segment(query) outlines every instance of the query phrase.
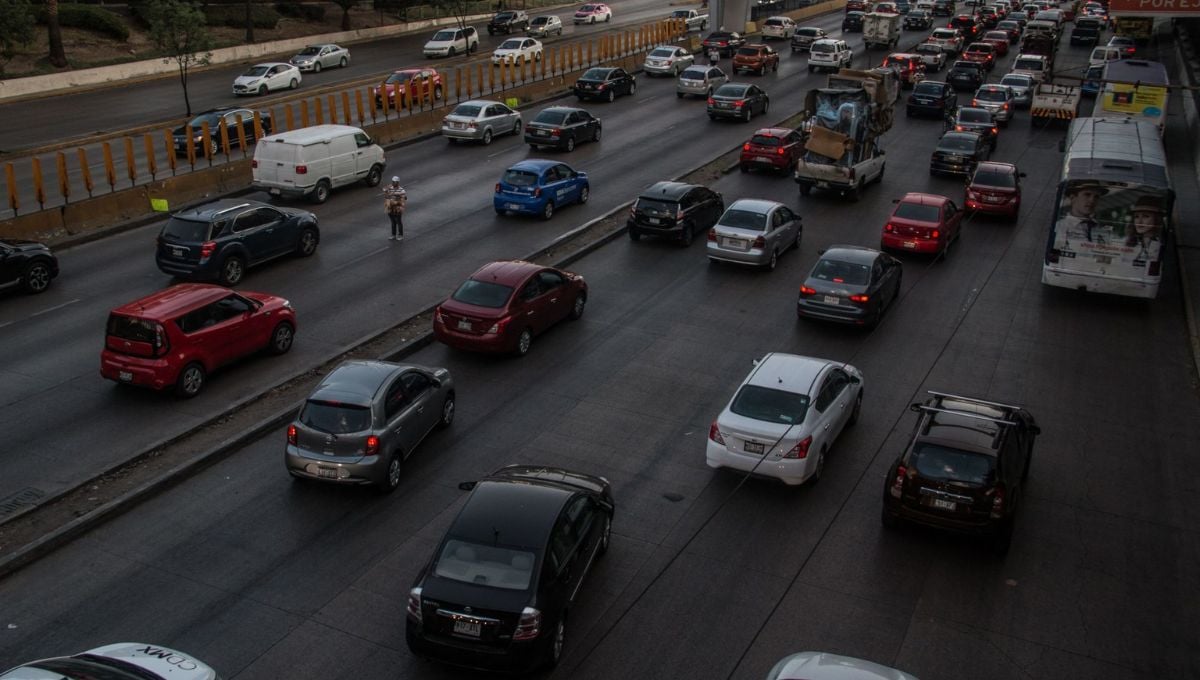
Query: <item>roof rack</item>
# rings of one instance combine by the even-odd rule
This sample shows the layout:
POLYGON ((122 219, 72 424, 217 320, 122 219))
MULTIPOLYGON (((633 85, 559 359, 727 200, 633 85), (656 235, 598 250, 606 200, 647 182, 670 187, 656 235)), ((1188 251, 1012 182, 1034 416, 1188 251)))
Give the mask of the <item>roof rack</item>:
POLYGON ((988 401, 980 399, 930 390, 927 393, 938 397, 949 398, 976 403, 1009 409, 1018 410, 1023 407, 1014 405, 997 402, 988 401))
POLYGON ((914 411, 940 412, 958 416, 993 422, 1010 426, 1017 426, 1016 422, 999 418, 963 411, 930 406, 922 404, 913 404, 912 406, 914 411))

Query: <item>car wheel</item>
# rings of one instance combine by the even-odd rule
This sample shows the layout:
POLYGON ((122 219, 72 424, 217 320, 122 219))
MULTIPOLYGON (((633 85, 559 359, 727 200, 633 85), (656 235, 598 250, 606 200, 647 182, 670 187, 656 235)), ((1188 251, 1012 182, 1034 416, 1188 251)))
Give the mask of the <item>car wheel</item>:
POLYGON ((210 140, 209 151, 209 159, 213 158, 219 153, 220 149, 219 143, 217 139, 214 138, 210 140))
POLYGON ((316 61, 314 65, 314 73, 320 73, 322 69, 322 65, 320 61, 316 61))
POLYGON ((873 181, 876 183, 881 183, 886 167, 886 163, 881 163, 880 170, 878 174, 873 181))
POLYGON ((1021 476, 1021 480, 1023 481, 1027 480, 1032 460, 1032 448, 1027 453, 1025 461, 1025 465, 1021 476))
POLYGON ((581 188, 580 193, 579 203, 584 204, 589 200, 590 196, 590 186, 585 186, 581 188))
POLYGON ((392 452, 391 457, 389 458, 384 481, 376 489, 381 493, 386 494, 393 492, 399 485, 402 473, 403 463, 401 452, 398 450, 392 452))
POLYGON ((575 139, 573 136, 569 136, 566 142, 565 149, 568 153, 574 151, 576 143, 575 144, 575 139))
POLYGON ((311 193, 311 199, 315 204, 324 204, 328 199, 330 191, 330 186, 327 180, 320 180, 311 193))
POLYGON ((1011 514, 1007 519, 1003 520, 1001 525, 997 532, 991 539, 991 550, 994 555, 998 557, 1004 557, 1009 552, 1011 545, 1015 519, 1011 514))
POLYGON ((765 100, 763 103, 761 114, 766 115, 769 109, 769 100, 765 100))
POLYGON ((773 250, 771 254, 770 258, 765 266, 767 271, 773 271, 777 268, 778 254, 778 250, 773 250))
POLYGON ((566 614, 564 611, 558 620, 548 654, 546 666, 549 668, 555 668, 560 661, 565 640, 565 618, 566 614))
POLYGON ((441 416, 438 422, 438 428, 443 429, 448 428, 453 422, 455 415, 455 410, 456 406, 454 393, 452 392, 446 396, 443 402, 441 416))
POLYGON ((847 422, 848 426, 854 426, 859 420, 862 402, 862 391, 861 388, 856 398, 852 412, 847 422))
POLYGON ((242 258, 236 255, 229 255, 223 262, 221 266, 219 275, 220 283, 225 286, 235 286, 244 278, 245 264, 242 258))
POLYGON ((751 109, 752 107, 747 106, 743 113, 743 121, 747 122, 751 121, 753 115, 751 109))
POLYGON ((692 244, 694 237, 693 227, 691 224, 685 223, 682 229, 680 242, 683 247, 688 247, 692 244))
POLYGON ((807 481, 811 485, 815 485, 819 483, 822 477, 826 454, 826 451, 823 447, 818 454, 815 463, 815 469, 807 481))
POLYGON ((811 73, 815 72, 815 69, 813 65, 809 65, 808 68, 809 73, 811 73))
POLYGON ((607 94, 606 100, 610 103, 615 101, 615 90, 610 89, 607 94))
POLYGON ((582 292, 576 295, 569 316, 570 320, 579 320, 583 315, 586 308, 586 297, 582 292))
POLYGON ((261 97, 262 96, 266 95, 269 91, 266 84, 264 84, 259 86, 258 93, 261 97))
POLYGON ((794 244, 794 248, 798 251, 801 249, 803 230, 798 228, 794 244))
POLYGON ((306 227, 301 232, 296 248, 296 252, 299 256, 306 257, 313 255, 319 244, 319 236, 316 230, 311 227, 306 227))
POLYGON ((881 523, 886 529, 893 530, 898 529, 900 525, 900 518, 888 510, 885 505, 881 512, 881 523))
POLYGON ((483 136, 481 141, 483 145, 490 145, 493 139, 493 135, 491 129, 485 129, 483 136))
POLYGON ((532 343, 532 332, 529 328, 525 328, 521 332, 518 338, 515 352, 517 356, 522 357, 528 354, 532 343))
POLYGON ((594 142, 599 142, 602 135, 602 128, 598 125, 594 129, 592 140, 594 142))
POLYGON ((543 220, 549 220, 553 217, 554 211, 554 205, 552 201, 547 201, 542 209, 541 216, 543 220))
POLYGON ((185 366, 178 376, 175 387, 176 394, 180 397, 189 399, 195 397, 204 387, 206 376, 205 370, 201 364, 196 361, 185 366))
POLYGON ((22 275, 21 280, 22 287, 27 293, 36 294, 44 292, 49 286, 52 279, 50 267, 43 261, 34 262, 27 266, 22 275))
POLYGON ((507 215, 507 211, 501 208, 495 208, 495 211, 498 216, 505 216, 507 215))
POLYGON ((641 233, 633 226, 629 226, 628 233, 630 240, 635 241, 640 241, 641 237, 641 233))
POLYGON ((297 89, 299 82, 298 80, 294 78, 290 80, 289 85, 289 89, 293 90, 297 89))
POLYGON ((285 321, 277 324, 272 332, 268 347, 268 351, 274 355, 281 355, 287 353, 290 349, 294 340, 294 328, 291 323, 285 321))
POLYGON ((611 541, 611 525, 612 521, 611 516, 606 516, 602 530, 598 551, 598 555, 603 555, 608 551, 611 541))
POLYGON ((348 63, 348 61, 346 57, 342 57, 339 61, 339 68, 343 68, 347 67, 348 63))
POLYGON ((450 47, 447 53, 447 57, 452 58, 456 56, 456 50, 454 47, 450 47))
POLYGON ((367 176, 364 179, 364 183, 369 187, 374 187, 380 184, 382 177, 383 168, 378 165, 374 165, 369 171, 367 176))

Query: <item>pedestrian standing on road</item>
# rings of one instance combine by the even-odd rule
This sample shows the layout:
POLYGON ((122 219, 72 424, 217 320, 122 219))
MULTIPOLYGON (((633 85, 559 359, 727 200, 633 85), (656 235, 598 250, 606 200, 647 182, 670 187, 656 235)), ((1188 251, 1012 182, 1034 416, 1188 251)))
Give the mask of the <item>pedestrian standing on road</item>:
POLYGON ((390 219, 391 227, 391 233, 390 240, 403 241, 403 214, 406 208, 407 196, 405 189, 400 184, 399 176, 393 176, 390 185, 386 187, 384 191, 386 211, 390 219))

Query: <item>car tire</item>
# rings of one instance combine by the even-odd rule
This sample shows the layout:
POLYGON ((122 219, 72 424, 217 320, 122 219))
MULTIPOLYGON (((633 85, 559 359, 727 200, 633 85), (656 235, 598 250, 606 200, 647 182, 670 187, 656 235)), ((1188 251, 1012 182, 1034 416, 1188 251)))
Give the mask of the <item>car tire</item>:
POLYGON ((580 189, 580 193, 579 204, 586 204, 590 197, 590 186, 586 185, 580 189))
POLYGON ((610 89, 607 94, 606 101, 610 103, 614 102, 616 97, 615 90, 610 89))
POLYGON ((367 175, 364 179, 364 183, 369 187, 375 187, 379 185, 382 179, 383 167, 377 164, 372 166, 367 175))
POLYGON ((219 153, 220 149, 219 141, 215 138, 210 140, 209 150, 209 154, 208 156, 210 159, 215 157, 219 153))
POLYGON ((812 189, 812 185, 802 182, 798 184, 799 192, 802 196, 807 196, 811 194, 812 189))
POLYGON ((574 136, 568 136, 565 146, 565 150, 568 152, 574 151, 576 144, 574 136))
POLYGON ((770 258, 764 268, 768 271, 773 271, 776 269, 778 261, 778 250, 773 250, 771 254, 770 258))
POLYGON ((304 227, 300 234, 295 251, 298 256, 307 257, 314 254, 319 244, 319 233, 312 227, 304 227))
POLYGON ((886 162, 881 163, 880 170, 878 174, 873 181, 874 183, 881 184, 884 173, 886 169, 886 162))
POLYGON ((531 347, 533 335, 531 329, 525 327, 521 332, 518 338, 515 350, 516 356, 523 357, 527 355, 531 347))
POLYGON ((636 94, 637 89, 637 85, 636 81, 629 83, 628 91, 628 95, 632 96, 636 94))
POLYGON ((689 223, 685 223, 681 231, 680 245, 685 248, 690 247, 694 240, 694 227, 689 223))
POLYGON ((346 57, 342 57, 339 61, 339 68, 346 68, 348 65, 348 61, 346 57))
POLYGON ((599 555, 604 555, 609 549, 611 541, 611 528, 612 520, 611 516, 606 515, 604 521, 599 545, 597 553, 599 555))
POLYGON ((591 142, 599 142, 601 138, 602 134, 602 128, 598 125, 594 130, 591 142))
POLYGON ((289 89, 294 90, 298 88, 299 82, 298 80, 294 78, 290 80, 289 85, 289 89))
POLYGON ((884 506, 881 512, 881 523, 885 529, 894 530, 900 528, 901 521, 899 517, 892 513, 884 506))
POLYGON ((447 58, 452 58, 456 56, 456 50, 454 47, 450 47, 447 53, 447 58))
POLYGON ((743 117, 743 122, 750 122, 753 116, 752 107, 748 107, 744 110, 743 117))
POLYGON ((539 150, 539 145, 535 143, 529 143, 530 148, 535 151, 539 150))
POLYGON ((294 327, 290 322, 284 321, 277 324, 273 330, 268 345, 268 353, 278 356, 286 353, 290 350, 294 341, 294 327))
POLYGON ((813 486, 818 485, 822 478, 826 455, 827 452, 825 448, 819 450, 817 457, 815 469, 807 481, 808 485, 813 486))
POLYGON ((569 313, 568 318, 573 321, 578 320, 582 317, 586 309, 586 295, 580 293, 576 295, 569 313))
POLYGON ((484 131, 481 143, 486 146, 491 144, 493 138, 493 134, 490 128, 484 131))
POLYGON ((1006 556, 1010 549, 1014 530, 1015 517, 1011 514, 1008 518, 1004 519, 996 534, 990 538, 990 547, 992 554, 998 558, 1006 556))
POLYGON ((396 450, 391 453, 383 482, 376 486, 376 491, 382 494, 390 494, 399 486, 402 475, 403 467, 403 457, 401 451, 396 450))
POLYGON ((684 98, 684 93, 680 92, 677 92, 676 94, 678 99, 680 99, 684 98))
POLYGON ((495 208, 495 211, 498 216, 502 216, 502 217, 507 215, 507 211, 501 208, 495 208))
POLYGON ((259 87, 258 91, 258 95, 265 96, 269 91, 268 87, 264 84, 259 87))
POLYGON ((193 362, 186 365, 179 373, 175 386, 175 394, 181 398, 188 399, 193 398, 201 392, 204 386, 206 378, 206 373, 203 365, 198 362, 193 362))
POLYGON ((330 186, 328 180, 320 180, 317 184, 313 191, 311 192, 310 197, 313 203, 320 204, 325 203, 328 199, 330 191, 330 186))
POLYGON ((36 261, 27 265, 21 277, 21 284, 24 291, 30 294, 36 294, 44 292, 49 286, 52 279, 51 270, 50 266, 46 262, 36 261))
POLYGON ((316 61, 314 64, 314 73, 320 73, 322 69, 322 65, 320 61, 316 61))
POLYGON ((237 285, 244 278, 245 268, 245 261, 239 255, 230 255, 224 259, 221 265, 218 278, 221 285, 229 287, 237 285))
POLYGON ((861 388, 855 400, 855 403, 853 409, 847 423, 848 426, 853 426, 857 424, 859 420, 862 402, 863 393, 861 388))
POLYGON ((633 226, 628 226, 628 235, 631 241, 635 242, 640 241, 641 237, 641 233, 633 226))
POLYGON ((438 429, 445 429, 451 426, 454 420, 456 406, 455 395, 452 391, 446 397, 443 402, 441 416, 437 425, 438 429))
POLYGON ((554 669, 559 663, 565 642, 565 624, 566 612, 564 611, 560 616, 547 652, 546 663, 545 665, 547 669, 554 669))
POLYGON ((815 68, 814 66, 810 64, 808 67, 808 70, 810 74, 815 72, 815 68))

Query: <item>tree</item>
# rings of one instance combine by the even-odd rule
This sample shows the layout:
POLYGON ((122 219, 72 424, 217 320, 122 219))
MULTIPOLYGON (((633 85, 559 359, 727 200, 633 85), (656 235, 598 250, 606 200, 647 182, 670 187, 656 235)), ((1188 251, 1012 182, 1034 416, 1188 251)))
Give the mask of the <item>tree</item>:
POLYGON ((358 0, 331 0, 337 5, 343 9, 341 26, 341 30, 346 31, 351 30, 351 25, 349 11, 351 8, 357 4, 358 0))
POLYGON ((4 65, 14 57, 18 47, 28 45, 34 40, 35 30, 35 21, 34 14, 28 0, 0 0, 0 75, 3 75, 4 65))
POLYGON ((472 6, 477 4, 471 0, 431 0, 431 6, 440 11, 455 18, 460 29, 465 29, 467 26, 467 18, 471 13, 472 6))
POLYGON ((244 43, 251 44, 255 42, 254 33, 253 15, 252 10, 252 0, 245 0, 245 34, 244 43))
POLYGON ((49 61, 55 68, 62 68, 68 66, 58 18, 58 0, 46 0, 46 21, 48 29, 49 47, 49 61))
POLYGON ((164 63, 170 63, 173 59, 178 66, 187 115, 192 115, 187 85, 189 69, 194 66, 201 66, 210 63, 213 40, 207 26, 206 17, 200 8, 188 0, 149 0, 145 13, 150 30, 150 37, 159 49, 165 54, 164 63))

